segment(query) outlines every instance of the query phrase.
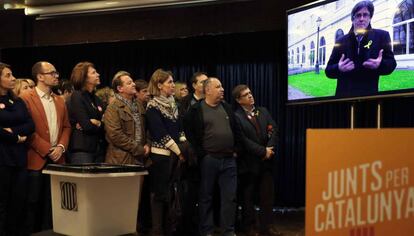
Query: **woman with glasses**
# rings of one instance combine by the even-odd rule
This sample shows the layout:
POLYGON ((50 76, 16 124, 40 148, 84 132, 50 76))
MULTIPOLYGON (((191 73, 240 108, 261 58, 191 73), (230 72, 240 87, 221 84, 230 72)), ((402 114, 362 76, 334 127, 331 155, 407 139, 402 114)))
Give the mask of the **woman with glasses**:
POLYGON ((69 114, 72 127, 72 133, 69 146, 69 162, 76 164, 102 162, 103 160, 103 155, 101 147, 101 143, 103 142, 104 132, 102 121, 102 117, 105 109, 102 102, 95 94, 96 87, 100 84, 99 74, 92 63, 88 62, 80 62, 73 68, 70 80, 71 80, 75 90, 71 96, 70 103, 70 109, 69 114))
POLYGON ((27 137, 34 132, 34 124, 23 101, 14 94, 13 90, 15 86, 16 82, 9 65, 0 63, 0 235, 23 235, 24 224, 22 220, 24 216, 23 206, 25 206, 27 182, 27 148, 26 143, 27 137))

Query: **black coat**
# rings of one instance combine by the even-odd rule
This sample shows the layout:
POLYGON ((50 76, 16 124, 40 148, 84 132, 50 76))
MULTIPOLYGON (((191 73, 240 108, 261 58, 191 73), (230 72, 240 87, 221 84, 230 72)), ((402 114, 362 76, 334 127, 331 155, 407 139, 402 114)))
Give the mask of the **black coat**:
POLYGON ((352 27, 350 32, 342 37, 337 41, 329 60, 325 72, 327 77, 337 79, 336 96, 341 97, 372 95, 378 93, 379 75, 387 75, 393 72, 396 66, 396 62, 391 47, 391 41, 388 32, 382 30, 369 28, 359 44, 352 27), (345 55, 345 59, 348 58, 353 61, 355 65, 355 69, 349 72, 339 72, 338 63, 343 53, 345 55), (362 63, 371 58, 377 58, 381 49, 383 49, 383 57, 380 66, 374 70, 363 67, 362 63))
POLYGON ((267 109, 263 107, 256 108, 256 119, 260 129, 260 133, 257 133, 255 126, 252 120, 240 106, 235 113, 240 125, 243 134, 242 136, 243 150, 242 154, 238 159, 238 171, 241 173, 251 172, 258 173, 264 169, 272 169, 273 165, 272 163, 273 159, 263 161, 262 159, 266 154, 266 147, 274 147, 274 151, 276 152, 278 139, 278 127, 267 109))
POLYGON ((93 153, 97 152, 98 146, 101 141, 104 140, 104 131, 103 124, 99 127, 91 123, 90 119, 102 120, 105 108, 102 102, 95 94, 84 91, 74 91, 70 99, 70 120, 72 128, 72 132, 70 140, 69 147, 70 152, 86 152, 93 153), (81 126, 81 130, 77 129, 76 126, 77 122, 81 126))
MULTIPOLYGON (((203 158, 207 154, 203 147, 204 127, 204 123, 203 114, 200 101, 191 107, 185 115, 183 125, 184 131, 187 139, 190 143, 198 158, 203 158)), ((230 105, 224 102, 221 103, 229 118, 229 120, 234 139, 234 151, 239 155, 241 144, 241 137, 242 133, 239 125, 232 110, 230 105)))
POLYGON ((194 96, 194 94, 190 94, 186 96, 180 101, 179 109, 179 113, 181 120, 183 120, 186 113, 188 112, 192 105, 201 101, 203 99, 197 100, 194 96))
POLYGON ((14 99, 11 96, 8 95, 4 96, 0 96, 0 166, 11 166, 26 167, 27 163, 27 143, 18 143, 18 135, 25 136, 29 139, 29 136, 34 132, 35 126, 25 104, 20 98, 14 99), (13 133, 8 132, 3 128, 12 128, 13 133))

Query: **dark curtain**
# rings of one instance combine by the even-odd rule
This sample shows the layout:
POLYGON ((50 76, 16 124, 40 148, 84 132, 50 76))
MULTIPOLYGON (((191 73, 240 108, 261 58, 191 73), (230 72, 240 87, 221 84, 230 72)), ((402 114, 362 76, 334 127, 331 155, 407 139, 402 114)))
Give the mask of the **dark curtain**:
MULTIPOLYGON (((143 79, 148 80, 155 69, 162 68, 173 71, 175 80, 186 81, 191 88, 190 77, 196 71, 205 71, 211 76, 216 76, 222 81, 225 91, 225 97, 227 101, 232 101, 230 94, 233 87, 238 84, 243 83, 247 84, 254 93, 256 104, 267 107, 280 127, 280 140, 277 152, 275 177, 276 183, 276 205, 297 207, 305 205, 306 147, 306 128, 348 128, 350 124, 350 103, 332 103, 309 105, 286 106, 287 89, 286 48, 286 32, 278 31, 194 37, 178 39, 158 40, 145 40, 135 41, 41 47, 14 48, 0 50, 1 61, 10 64, 16 77, 30 77, 31 66, 37 61, 42 60, 48 61, 55 65, 61 74, 61 79, 69 79, 72 68, 78 62, 87 60, 93 62, 101 76, 102 86, 109 85, 113 75, 119 70, 126 70, 132 74, 133 79, 143 79)), ((414 98, 395 98, 382 101, 383 127, 412 127, 414 123, 414 98)), ((377 101, 355 102, 356 114, 355 125, 360 128, 375 127, 377 101)))

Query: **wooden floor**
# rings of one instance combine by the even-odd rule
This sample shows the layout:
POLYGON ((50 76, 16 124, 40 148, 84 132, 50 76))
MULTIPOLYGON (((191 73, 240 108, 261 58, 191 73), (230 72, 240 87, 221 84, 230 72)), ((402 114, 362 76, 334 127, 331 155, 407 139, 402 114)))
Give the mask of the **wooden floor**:
MULTIPOLYGON (((303 209, 287 209, 285 210, 279 210, 275 212, 274 217, 274 223, 272 226, 272 228, 280 232, 284 236, 301 236, 305 235, 304 224, 305 220, 304 211, 303 209)), ((33 236, 61 236, 61 234, 56 234, 51 230, 47 230, 49 231, 45 231, 38 233, 31 235, 33 236)), ((149 234, 131 234, 130 236, 134 235, 145 236, 149 236, 149 234)), ((240 232, 236 232, 237 236, 246 236, 240 232)), ((220 234, 215 234, 217 236, 220 234)))
POLYGON ((300 210, 298 211, 294 211, 277 214, 275 214, 275 218, 273 226, 276 229, 284 235, 289 236, 300 236, 305 235, 305 221, 304 210, 300 210))

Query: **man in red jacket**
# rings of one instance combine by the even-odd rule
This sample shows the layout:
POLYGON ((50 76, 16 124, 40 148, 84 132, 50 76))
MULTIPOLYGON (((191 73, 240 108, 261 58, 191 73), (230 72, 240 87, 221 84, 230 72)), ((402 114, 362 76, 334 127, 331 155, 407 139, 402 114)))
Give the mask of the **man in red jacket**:
POLYGON ((30 138, 29 143, 30 145, 28 153, 29 186, 28 195, 28 213, 27 217, 29 233, 52 228, 51 206, 50 177, 40 173, 47 163, 65 163, 64 154, 68 145, 71 130, 66 107, 63 98, 53 94, 51 88, 58 84, 59 74, 51 63, 47 62, 36 62, 32 68, 32 73, 33 79, 37 82, 37 86, 31 91, 23 95, 22 97, 27 106, 30 113, 35 124, 35 132, 30 138), (44 209, 40 209, 42 205, 44 209))

